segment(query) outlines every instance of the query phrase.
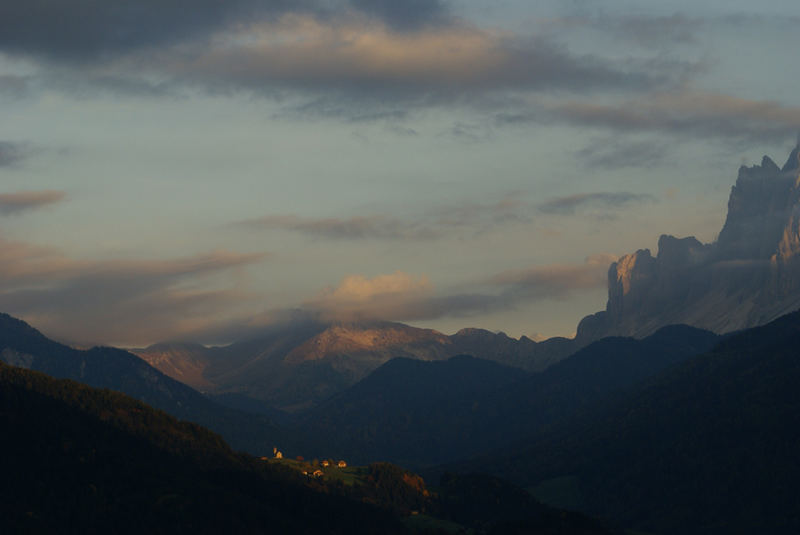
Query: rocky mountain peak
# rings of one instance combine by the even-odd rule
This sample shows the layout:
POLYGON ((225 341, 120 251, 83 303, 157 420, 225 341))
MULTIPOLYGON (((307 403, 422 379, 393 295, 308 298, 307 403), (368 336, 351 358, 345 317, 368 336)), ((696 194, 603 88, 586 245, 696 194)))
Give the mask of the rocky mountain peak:
POLYGON ((796 147, 782 171, 771 159, 765 156, 760 166, 741 167, 736 183, 732 188, 728 204, 727 219, 716 244, 719 258, 731 260, 758 259, 769 259, 778 251, 780 242, 784 241, 784 231, 790 226, 796 210, 800 202, 800 186, 790 164, 793 160, 797 166, 797 149, 796 147))
POLYGON ((791 153, 782 169, 782 172, 788 172, 797 171, 800 167, 800 134, 798 134, 798 139, 797 144, 791 153))
POLYGON ((722 333, 763 324, 800 306, 800 179, 798 175, 800 145, 793 150, 784 168, 779 168, 771 158, 764 156, 760 165, 742 166, 730 194, 727 218, 716 242, 704 245, 693 237, 681 238, 665 235, 660 236, 656 258, 646 248, 622 257, 610 266, 608 285, 609 297, 606 310, 585 318, 578 327, 578 339, 584 341, 610 335, 647 336, 665 325, 683 323, 722 333))

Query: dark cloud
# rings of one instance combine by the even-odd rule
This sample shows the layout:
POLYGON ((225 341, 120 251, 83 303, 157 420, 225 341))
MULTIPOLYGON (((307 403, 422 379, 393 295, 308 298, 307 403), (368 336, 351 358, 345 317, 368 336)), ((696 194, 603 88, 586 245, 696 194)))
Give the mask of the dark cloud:
POLYGON ((121 53, 142 47, 160 46, 196 37, 237 19, 261 5, 260 9, 286 9, 288 2, 273 0, 258 3, 254 0, 197 0, 189 4, 181 0, 143 0, 135 2, 99 2, 92 0, 74 0, 67 2, 56 0, 10 0, 0 4, 0 50, 13 53, 29 54, 62 59, 94 59, 104 55, 121 53))
MULTIPOLYGON (((415 95, 415 105, 453 102, 454 95, 479 94, 496 90, 565 90, 582 93, 608 89, 631 90, 671 86, 685 78, 686 64, 643 60, 617 61, 591 55, 575 55, 562 45, 542 39, 510 38, 462 25, 419 31, 409 35, 397 34, 382 27, 349 20, 330 25, 299 19, 261 30, 264 36, 286 34, 287 39, 263 39, 256 45, 213 47, 195 55, 179 58, 162 57, 162 69, 176 79, 195 84, 270 92, 282 87, 300 89, 338 91, 337 99, 355 98, 363 104, 363 95, 370 95, 381 103, 415 95)), ((314 101, 314 109, 328 114, 338 108, 328 96, 322 103, 314 101)))
POLYGON ((441 0, 350 0, 350 4, 357 9, 369 15, 373 15, 385 21, 392 26, 399 29, 407 29, 435 23, 445 22, 450 16, 448 6, 441 0))
POLYGON ((576 157, 588 167, 608 169, 633 168, 648 168, 663 164, 668 153, 668 148, 664 142, 654 141, 629 141, 621 140, 615 137, 596 141, 575 153, 576 157))
POLYGON ((622 132, 661 132, 698 138, 713 138, 744 142, 783 142, 800 129, 800 108, 784 106, 776 102, 751 100, 720 94, 693 92, 688 91, 674 94, 659 94, 634 101, 612 104, 573 102, 556 106, 550 110, 550 119, 575 125, 600 127, 622 132))
POLYGON ((274 114, 272 118, 281 119, 299 120, 306 119, 335 119, 353 123, 384 122, 392 125, 407 118, 409 114, 407 110, 398 107, 394 104, 390 104, 380 101, 361 100, 355 95, 342 94, 336 97, 329 95, 312 99, 297 105, 290 106, 278 113, 274 114))
POLYGON ((80 0, 8 0, 0 4, 0 51, 63 60, 97 60, 141 49, 153 49, 167 45, 197 41, 204 42, 214 33, 238 24, 250 24, 256 21, 268 20, 286 13, 307 13, 322 17, 331 17, 343 10, 357 10, 399 29, 411 29, 446 19, 447 7, 438 0, 410 0, 399 2, 388 0, 227 0, 195 0, 189 3, 183 0, 139 0, 135 2, 80 0))
MULTIPOLYGON (((766 142, 779 143, 793 137, 800 128, 800 108, 785 105, 772 101, 758 101, 721 94, 685 90, 673 93, 651 93, 635 99, 610 103, 571 100, 563 103, 494 114, 494 122, 497 127, 530 124, 566 124, 575 126, 601 128, 620 134, 640 135, 644 133, 669 134, 680 141, 687 139, 713 139, 741 145, 766 142)), ((651 156, 658 156, 657 151, 651 147, 651 156)))
POLYGON ((259 230, 275 230, 301 233, 314 238, 348 240, 376 239, 385 240, 429 240, 439 238, 447 233, 464 231, 481 233, 501 225, 511 223, 530 223, 531 206, 522 200, 523 194, 518 192, 495 201, 478 202, 474 201, 439 205, 402 218, 385 215, 374 215, 339 217, 304 217, 292 214, 263 216, 238 222, 235 226, 259 230))
POLYGON ((5 141, 0 141, 0 168, 17 164, 31 155, 35 151, 29 144, 5 141))
POLYGON ((41 191, 28 191, 4 194, 0 194, 0 215, 5 215, 14 214, 25 211, 56 203, 64 199, 66 194, 62 191, 46 190, 41 191))
POLYGON ((528 202, 524 200, 525 194, 521 192, 514 192, 495 202, 469 202, 440 206, 426 215, 437 227, 453 227, 457 228, 476 227, 483 231, 488 230, 495 226, 507 223, 531 223, 530 213, 532 210, 528 202))
POLYGON ((541 212, 552 214, 570 215, 581 209, 589 207, 597 207, 606 210, 618 209, 632 204, 646 202, 653 202, 655 199, 650 195, 627 192, 597 192, 593 193, 585 193, 555 198, 547 201, 539 205, 538 208, 541 212))
POLYGON ((252 228, 298 232, 318 238, 351 240, 368 239, 413 240, 437 238, 437 232, 421 224, 380 216, 358 216, 347 218, 306 218, 294 215, 271 215, 245 221, 239 224, 252 228))

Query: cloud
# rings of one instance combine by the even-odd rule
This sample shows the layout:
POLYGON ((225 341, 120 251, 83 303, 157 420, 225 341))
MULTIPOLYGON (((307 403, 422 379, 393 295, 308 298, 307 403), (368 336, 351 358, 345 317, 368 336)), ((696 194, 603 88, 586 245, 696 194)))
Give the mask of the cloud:
POLYGON ((521 270, 511 270, 496 275, 488 279, 490 283, 505 288, 503 294, 517 301, 539 300, 549 298, 562 298, 576 291, 605 287, 607 283, 607 273, 610 264, 618 259, 615 255, 606 253, 588 256, 582 265, 560 265, 538 266, 521 270))
POLYGON ((413 310, 430 297, 432 289, 429 279, 423 276, 416 278, 398 270, 396 273, 368 278, 362 275, 352 275, 344 278, 337 287, 324 289, 316 298, 304 304, 305 308, 317 311, 323 319, 329 320, 334 319, 351 321, 408 317, 416 314, 413 310))
POLYGON ((597 192, 593 193, 584 193, 550 199, 538 206, 539 211, 550 214, 570 215, 576 213, 577 210, 587 207, 598 207, 604 209, 618 209, 634 203, 651 202, 655 200, 652 196, 645 194, 638 194, 630 192, 597 192))
POLYGON ((531 219, 529 214, 532 210, 530 204, 523 200, 524 193, 514 192, 495 201, 479 202, 473 201, 438 205, 404 217, 396 217, 388 215, 373 215, 314 218, 292 214, 270 215, 249 219, 234 224, 238 227, 261 230, 296 232, 315 238, 345 240, 377 239, 382 240, 434 240, 452 232, 464 231, 484 232, 500 225, 512 223, 529 223, 531 219))
POLYGON ((606 169, 635 168, 649 168, 664 163, 668 152, 668 147, 664 142, 652 141, 626 141, 615 137, 594 142, 575 153, 576 157, 587 167, 594 167, 606 169))
POLYGON ((529 214, 532 210, 530 204, 524 199, 525 193, 517 191, 510 193, 497 201, 483 202, 469 202, 440 206, 426 214, 436 226, 444 228, 449 227, 463 228, 468 227, 478 227, 479 231, 486 231, 498 225, 509 223, 530 223, 532 220, 529 214))
POLYGON ((482 29, 458 22, 432 28, 426 27, 400 32, 386 24, 370 23, 357 15, 323 19, 307 15, 289 14, 272 21, 260 22, 239 29, 236 35, 220 34, 201 50, 191 52, 168 50, 155 56, 154 64, 177 79, 222 88, 235 88, 259 91, 283 87, 374 92, 387 96, 436 92, 479 92, 498 89, 564 89, 579 92, 610 88, 637 89, 667 85, 673 74, 663 69, 653 71, 646 63, 629 60, 618 62, 591 55, 575 56, 564 47, 543 39, 523 39, 508 33, 482 29))
POLYGON ((235 310, 256 296, 235 287, 220 285, 219 277, 264 259, 264 254, 242 254, 224 251, 167 260, 133 260, 81 261, 73 260, 56 249, 0 239, 0 309, 29 321, 48 334, 62 339, 87 343, 140 344, 178 337, 206 329, 225 319, 235 310))
POLYGON ((681 13, 676 13, 671 15, 659 15, 655 16, 637 15, 626 16, 601 14, 593 16, 576 16, 560 18, 549 22, 563 28, 580 27, 586 27, 611 35, 615 38, 635 43, 641 46, 651 48, 659 48, 673 46, 677 44, 695 44, 698 40, 698 34, 708 23, 707 19, 695 17, 690 17, 681 13))
MULTIPOLYGON (((157 46, 194 37, 235 20, 254 8, 259 3, 249 0, 233 0, 222 2, 211 0, 197 0, 188 10, 186 3, 179 0, 143 0, 134 4, 118 2, 98 2, 87 0, 64 2, 57 0, 13 0, 0 4, 0 51, 37 55, 59 59, 84 59, 123 52, 141 47, 157 46)), ((263 2, 265 8, 281 8, 282 1, 263 2)))
POLYGON ((0 141, 0 168, 12 166, 17 164, 31 155, 34 151, 29 144, 5 141, 0 141))
POLYGON ((492 107, 499 100, 563 90, 578 95, 607 91, 630 92, 675 87, 694 72, 695 64, 656 57, 624 58, 575 53, 553 39, 476 26, 454 16, 444 0, 412 0, 398 3, 387 0, 233 0, 229 2, 199 0, 187 11, 180 0, 144 0, 133 7, 115 2, 74 1, 67 5, 56 0, 37 0, 0 5, 0 52, 12 59, 22 58, 34 74, 0 83, 21 94, 50 89, 84 97, 95 92, 139 96, 190 96, 198 89, 214 95, 239 93, 277 99, 284 108, 277 116, 345 119, 349 121, 397 121, 408 117, 409 110, 443 106, 492 107))
POLYGON ((0 74, 0 95, 19 98, 25 96, 30 90, 31 76, 25 76, 6 74, 0 74))
MULTIPOLYGON (((727 95, 686 90, 678 93, 661 93, 617 104, 605 104, 573 101, 553 106, 547 113, 549 120, 585 127, 590 126, 604 128, 624 133, 659 132, 695 138, 714 138, 745 142, 780 142, 800 131, 800 108, 782 105, 776 102, 751 100, 727 95)), ((530 115, 528 120, 537 120, 544 117, 530 115)))
POLYGON ((434 23, 442 23, 448 21, 450 14, 447 5, 441 0, 406 0, 402 1, 392 0, 351 0, 350 3, 353 7, 366 14, 374 16, 384 21, 392 27, 400 29, 416 28, 422 25, 430 25, 434 23))
POLYGON ((334 321, 405 321, 434 319, 446 316, 468 316, 478 312, 484 312, 504 306, 514 306, 509 302, 501 302, 501 296, 476 293, 472 294, 460 293, 437 295, 431 283, 425 275, 417 277, 399 271, 392 274, 380 275, 370 278, 360 275, 352 275, 344 278, 337 287, 324 289, 319 295, 303 304, 302 308, 307 316, 323 322, 334 321))
POLYGON ((0 215, 4 215, 15 214, 24 211, 56 203, 64 199, 66 194, 62 191, 46 190, 41 191, 27 191, 12 193, 0 194, 0 215))
POLYGON ((295 215, 269 215, 263 217, 244 221, 239 224, 251 228, 297 232, 318 238, 351 240, 370 239, 411 240, 432 239, 438 234, 432 229, 420 224, 376 215, 366 216, 357 216, 346 218, 306 218, 295 215))
POLYGON ((512 309, 523 303, 552 299, 563 299, 575 293, 606 287, 609 265, 618 259, 614 254, 601 254, 587 257, 583 264, 538 266, 520 270, 506 271, 480 281, 472 282, 470 291, 437 292, 426 276, 414 277, 401 271, 369 278, 362 275, 354 275, 344 278, 338 286, 324 290, 315 298, 304 303, 302 308, 309 316, 321 321, 368 321, 372 320, 409 321, 429 320, 445 317, 467 317, 499 310, 512 309))
MULTIPOLYGON (((618 18, 605 27, 620 36, 631 40, 643 46, 666 46, 687 43, 691 44, 697 42, 697 35, 703 26, 703 20, 695 18, 691 18, 683 14, 677 13, 672 15, 651 17, 643 16, 631 16, 618 18)), ((603 19, 600 24, 609 24, 609 19, 603 19)))
POLYGON ((204 42, 209 35, 257 20, 268 20, 287 13, 303 13, 322 18, 331 17, 343 11, 356 11, 398 29, 407 29, 444 22, 449 18, 446 5, 438 0, 412 0, 401 2, 386 0, 194 0, 189 7, 183 0, 140 0, 136 2, 98 2, 91 0, 73 0, 66 2, 59 0, 11 0, 0 4, 0 51, 59 60, 94 61, 143 49, 152 50, 177 43, 204 42))

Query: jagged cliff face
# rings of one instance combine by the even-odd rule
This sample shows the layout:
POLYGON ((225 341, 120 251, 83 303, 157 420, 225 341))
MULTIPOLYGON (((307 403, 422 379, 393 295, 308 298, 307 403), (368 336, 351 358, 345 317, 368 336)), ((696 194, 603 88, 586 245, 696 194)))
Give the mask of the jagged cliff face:
POLYGON ((583 319, 578 328, 578 339, 586 341, 609 335, 645 336, 668 324, 683 323, 722 333, 763 324, 800 307, 800 145, 795 148, 781 169, 766 155, 760 165, 740 168, 737 180, 731 191, 726 222, 716 242, 704 245, 693 237, 679 239, 665 234, 659 239, 657 256, 653 257, 647 249, 625 256, 610 266, 608 283, 609 297, 606 310, 583 319))

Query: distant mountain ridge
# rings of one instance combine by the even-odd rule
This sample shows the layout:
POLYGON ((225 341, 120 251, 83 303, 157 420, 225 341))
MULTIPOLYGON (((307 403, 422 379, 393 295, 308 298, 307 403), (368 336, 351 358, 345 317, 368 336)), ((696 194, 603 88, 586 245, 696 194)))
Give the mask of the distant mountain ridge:
POLYGON ((781 168, 765 155, 760 165, 741 168, 730 195, 726 222, 715 243, 703 244, 694 237, 678 238, 662 234, 655 258, 647 248, 622 257, 609 267, 607 309, 582 319, 574 339, 557 338, 536 342, 525 337, 518 339, 480 329, 464 329, 450 336, 434 331, 391 322, 340 323, 301 322, 272 328, 260 337, 219 348, 190 345, 157 345, 134 352, 163 372, 204 392, 243 396, 289 412, 304 411, 355 384, 392 358, 401 357, 438 362, 463 353, 532 372, 543 370, 594 341, 611 336, 647 337, 667 325, 684 324, 719 333, 727 333, 763 324, 800 307, 800 149, 798 145, 781 168))
POLYGON ((537 343, 525 337, 518 339, 480 329, 464 329, 451 336, 429 329, 424 329, 393 322, 337 323, 325 324, 308 322, 273 328, 260 337, 223 347, 209 348, 191 344, 160 344, 132 351, 163 372, 200 390, 216 394, 232 393, 245 395, 287 410, 303 410, 347 388, 393 358, 402 357, 426 361, 444 360, 459 354, 469 354, 510 366, 531 371, 541 370, 572 352, 575 347, 575 341, 559 338, 537 343))
POLYGON ((393 359, 355 385, 297 416, 299 425, 327 443, 341 455, 356 459, 385 459, 415 468, 471 456, 513 444, 590 408, 594 404, 694 355, 709 350, 719 339, 718 335, 688 326, 669 326, 642 340, 614 337, 597 341, 539 373, 531 373, 469 356, 457 356, 445 361, 427 362, 403 358, 393 359))
POLYGON ((710 244, 703 244, 693 237, 679 239, 665 234, 659 238, 657 256, 653 257, 647 248, 624 256, 610 267, 608 277, 608 301, 606 310, 584 318, 577 327, 578 340, 591 340, 614 335, 643 337, 668 324, 683 323, 721 333, 730 332, 763 324, 800 307, 800 145, 797 145, 781 169, 766 155, 760 165, 740 168, 737 180, 730 193, 727 218, 717 240, 710 244))
POLYGON ((51 340, 26 323, 0 312, 0 362, 45 373, 56 378, 71 379, 95 387, 112 389, 126 394, 181 419, 199 423, 223 435, 234 447, 252 452, 266 454, 276 445, 293 450, 305 444, 305 440, 296 433, 278 426, 264 416, 247 414, 215 403, 191 388, 165 375, 133 354, 116 348, 98 347, 87 350, 76 350, 51 340))

